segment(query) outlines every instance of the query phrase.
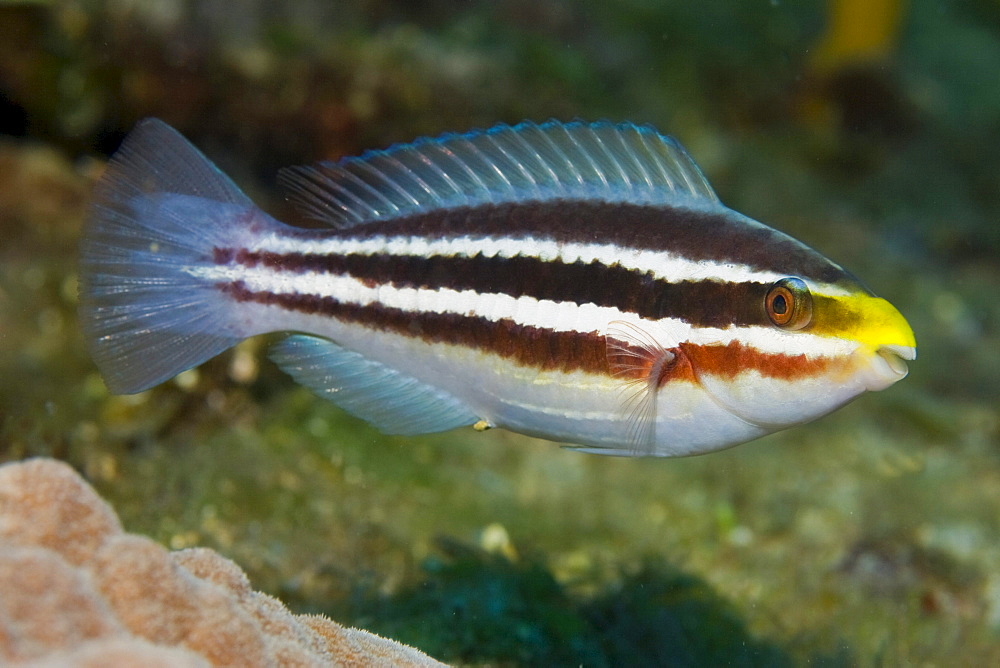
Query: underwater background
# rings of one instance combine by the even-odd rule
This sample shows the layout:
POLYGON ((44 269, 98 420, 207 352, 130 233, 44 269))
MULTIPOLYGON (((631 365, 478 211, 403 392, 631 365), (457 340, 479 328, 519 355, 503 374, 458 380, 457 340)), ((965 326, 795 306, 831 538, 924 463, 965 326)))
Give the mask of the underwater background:
POLYGON ((69 461, 116 507, 128 531, 147 534, 171 548, 209 546, 240 563, 258 589, 275 594, 297 612, 314 611, 409 643, 444 661, 477 665, 1000 665, 1000 46, 1000 4, 992 0, 749 0, 745 2, 488 0, 369 1, 70 0, 0 3, 0 461, 44 455, 69 461), (76 318, 76 249, 90 189, 108 156, 138 119, 157 115, 183 132, 272 215, 300 223, 276 186, 276 170, 448 131, 551 118, 647 122, 684 143, 726 205, 799 238, 850 270, 900 309, 915 330, 919 351, 908 378, 885 392, 869 394, 826 418, 724 452, 686 459, 621 459, 569 453, 554 444, 496 430, 482 434, 466 429, 418 438, 388 437, 300 388, 265 359, 266 338, 252 340, 152 391, 132 396, 109 396, 84 348, 76 318))

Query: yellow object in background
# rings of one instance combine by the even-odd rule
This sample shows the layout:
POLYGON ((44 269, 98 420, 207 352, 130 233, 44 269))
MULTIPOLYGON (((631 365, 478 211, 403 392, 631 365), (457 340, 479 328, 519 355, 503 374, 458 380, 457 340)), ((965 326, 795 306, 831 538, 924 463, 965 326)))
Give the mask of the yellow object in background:
POLYGON ((820 131, 834 131, 833 137, 840 136, 839 131, 889 137, 904 136, 911 126, 911 115, 895 79, 893 65, 908 4, 905 0, 828 0, 827 25, 809 56, 805 76, 796 101, 796 113, 801 120, 820 131))
POLYGON ((812 56, 812 65, 815 72, 829 72, 847 66, 889 59, 895 51, 906 6, 906 0, 829 0, 827 28, 812 56))

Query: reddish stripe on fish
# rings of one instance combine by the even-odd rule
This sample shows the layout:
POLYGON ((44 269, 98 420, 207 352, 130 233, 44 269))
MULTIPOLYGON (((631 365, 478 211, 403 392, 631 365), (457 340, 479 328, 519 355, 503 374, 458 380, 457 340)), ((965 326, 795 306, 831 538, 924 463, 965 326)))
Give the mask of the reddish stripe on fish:
POLYGON ((748 345, 733 341, 726 345, 702 345, 687 343, 680 343, 679 348, 701 374, 712 375, 731 380, 744 371, 757 371, 764 377, 792 381, 825 373, 838 366, 845 366, 848 361, 833 357, 763 353, 748 345))
POLYGON ((442 343, 461 346, 492 353, 525 366, 535 367, 541 370, 582 371, 609 376, 605 339, 597 333, 559 332, 518 324, 508 319, 493 321, 479 317, 469 317, 451 313, 415 312, 373 304, 361 305, 341 302, 333 298, 311 295, 257 292, 248 289, 242 281, 217 284, 218 289, 237 301, 270 305, 305 314, 335 318, 380 331, 387 331, 420 339, 428 343, 442 343))
MULTIPOLYGON (((608 364, 607 339, 598 332, 557 331, 518 324, 508 319, 493 320, 450 313, 414 312, 375 304, 363 305, 341 302, 333 298, 310 295, 251 291, 242 281, 216 284, 218 289, 236 301, 275 306, 300 313, 335 318, 377 330, 418 338, 427 343, 457 345, 496 355, 523 366, 536 368, 540 371, 582 372, 616 377, 608 364)), ((666 364, 658 385, 676 381, 694 382, 691 363, 703 373, 730 379, 745 371, 756 371, 765 377, 793 380, 821 373, 835 363, 833 358, 763 353, 737 341, 725 345, 702 345, 682 342, 676 349, 688 363, 666 364)), ((634 372, 635 379, 643 376, 641 369, 634 372)))

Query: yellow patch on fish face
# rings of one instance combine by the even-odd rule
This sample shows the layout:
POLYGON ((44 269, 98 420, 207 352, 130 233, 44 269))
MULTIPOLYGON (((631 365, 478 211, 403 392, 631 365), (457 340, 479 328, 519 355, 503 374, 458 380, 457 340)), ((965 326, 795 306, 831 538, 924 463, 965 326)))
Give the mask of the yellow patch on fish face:
POLYGON ((815 315, 809 329, 814 334, 852 340, 873 351, 889 346, 912 349, 916 346, 914 334, 909 324, 896 308, 886 300, 863 292, 858 292, 843 296, 813 295, 815 315))

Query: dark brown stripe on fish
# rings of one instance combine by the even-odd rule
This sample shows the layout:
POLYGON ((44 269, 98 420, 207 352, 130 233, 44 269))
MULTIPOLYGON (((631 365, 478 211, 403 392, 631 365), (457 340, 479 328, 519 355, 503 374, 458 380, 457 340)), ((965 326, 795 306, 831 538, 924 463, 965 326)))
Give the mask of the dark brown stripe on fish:
POLYGON ((381 284, 415 288, 463 290, 510 295, 515 298, 526 296, 536 299, 611 307, 649 319, 675 318, 697 326, 723 328, 730 326, 771 325, 762 305, 770 284, 753 282, 735 283, 708 280, 671 283, 638 271, 599 263, 545 261, 534 257, 464 256, 356 255, 280 253, 216 248, 215 259, 220 264, 236 263, 245 267, 262 266, 288 273, 312 272, 350 275, 370 287, 381 284))
POLYGON ((382 235, 436 238, 473 237, 481 236, 520 239, 536 238, 568 243, 608 243, 622 247, 623 251, 638 249, 670 252, 689 259, 737 263, 758 270, 769 271, 832 283, 851 278, 849 274, 805 245, 778 231, 765 226, 750 224, 733 211, 699 211, 673 207, 584 200, 554 200, 505 203, 443 209, 360 225, 343 230, 310 231, 310 238, 368 238, 382 235))
MULTIPOLYGON (((565 372, 581 371, 599 375, 612 375, 605 337, 596 332, 565 332, 518 324, 508 319, 492 321, 485 318, 446 313, 413 312, 377 304, 361 305, 341 302, 333 298, 310 295, 251 291, 241 280, 231 283, 218 283, 217 288, 237 301, 275 306, 300 313, 334 318, 373 329, 418 338, 430 344, 447 344, 465 347, 497 355, 520 365, 545 371, 554 370, 565 372)), ((666 375, 658 380, 661 385, 674 381, 693 381, 691 365, 700 373, 707 373, 730 379, 744 371, 755 370, 768 377, 791 380, 820 373, 831 365, 845 363, 831 358, 809 358, 804 355, 765 354, 738 342, 722 345, 699 345, 683 342, 673 351, 680 351, 691 364, 673 364, 668 366, 666 375)))

